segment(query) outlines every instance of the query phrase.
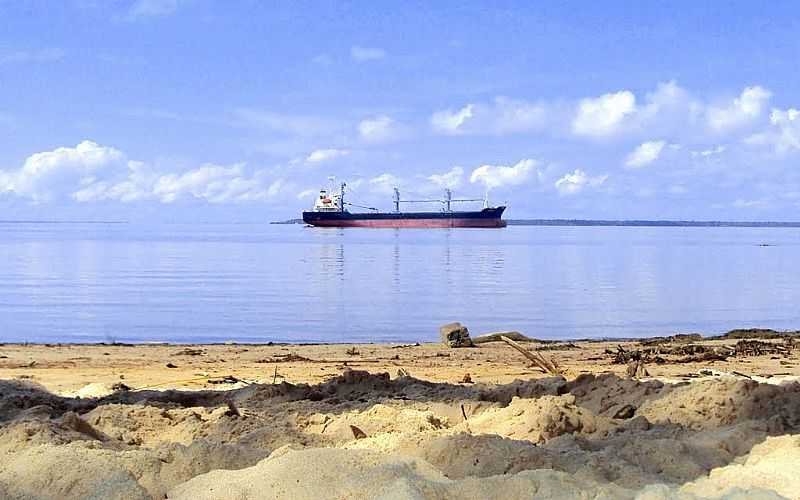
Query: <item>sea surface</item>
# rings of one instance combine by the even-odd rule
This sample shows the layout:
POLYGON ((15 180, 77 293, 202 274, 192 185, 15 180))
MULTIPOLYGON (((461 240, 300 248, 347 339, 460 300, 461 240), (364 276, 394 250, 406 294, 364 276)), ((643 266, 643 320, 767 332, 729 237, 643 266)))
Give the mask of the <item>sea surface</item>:
POLYGON ((456 229, 324 229, 293 225, 239 224, 217 225, 202 224, 0 223, 0 342, 407 342, 436 340, 439 324, 459 320, 474 333, 514 329, 531 336, 553 339, 645 336, 692 332, 714 334, 741 327, 800 328, 800 228, 580 227, 513 226, 496 230, 456 229))

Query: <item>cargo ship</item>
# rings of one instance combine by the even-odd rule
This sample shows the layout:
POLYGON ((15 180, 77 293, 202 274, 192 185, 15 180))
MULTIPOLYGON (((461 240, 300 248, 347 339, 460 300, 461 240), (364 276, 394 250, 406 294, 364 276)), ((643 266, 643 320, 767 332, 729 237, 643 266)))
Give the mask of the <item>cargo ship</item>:
POLYGON ((330 194, 325 188, 320 191, 312 210, 303 212, 303 221, 308 225, 322 227, 358 227, 381 228, 501 228, 506 226, 506 222, 501 219, 506 206, 490 207, 487 199, 453 199, 451 190, 445 190, 445 197, 441 200, 401 200, 398 188, 394 188, 394 212, 382 212, 375 208, 356 205, 345 201, 346 183, 341 183, 339 193, 330 194), (413 212, 400 211, 402 203, 440 203, 442 207, 441 211, 413 212), (484 201, 484 206, 481 210, 467 211, 451 210, 452 204, 456 203, 484 201), (365 209, 367 212, 351 212, 346 208, 350 206, 365 209))

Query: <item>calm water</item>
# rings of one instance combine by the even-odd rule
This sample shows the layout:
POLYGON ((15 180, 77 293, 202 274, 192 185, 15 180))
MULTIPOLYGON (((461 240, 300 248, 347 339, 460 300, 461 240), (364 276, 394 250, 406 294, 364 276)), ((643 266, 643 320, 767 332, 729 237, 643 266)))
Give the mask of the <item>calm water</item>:
POLYGON ((439 324, 459 319, 474 332, 513 329, 542 338, 619 337, 693 332, 714 333, 737 327, 799 328, 800 320, 800 229, 712 228, 510 227, 503 230, 412 230, 314 229, 296 225, 164 225, 156 227, 127 224, 0 224, 0 341, 155 341, 194 342, 227 341, 412 341, 436 339, 439 324))

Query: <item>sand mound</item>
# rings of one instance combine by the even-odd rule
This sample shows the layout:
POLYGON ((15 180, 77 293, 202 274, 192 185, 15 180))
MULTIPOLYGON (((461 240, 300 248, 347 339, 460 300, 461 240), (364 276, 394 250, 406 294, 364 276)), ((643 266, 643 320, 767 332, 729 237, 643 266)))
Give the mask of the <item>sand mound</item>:
POLYGON ((312 415, 306 420, 305 425, 301 424, 305 431, 311 433, 324 434, 339 444, 354 439, 353 425, 368 436, 382 433, 401 432, 413 432, 422 433, 450 427, 447 419, 438 417, 432 412, 398 408, 381 404, 377 404, 362 412, 352 412, 341 415, 323 414, 317 413, 312 415))
POLYGON ((387 374, 348 371, 319 385, 296 384, 254 385, 230 391, 124 391, 93 399, 57 397, 32 384, 0 381, 0 498, 163 498, 168 491, 171 498, 310 498, 338 496, 380 498, 530 498, 531 494, 559 498, 756 498, 799 497, 800 442, 787 434, 800 431, 800 384, 771 385, 727 377, 678 384, 622 379, 612 375, 582 376, 569 382, 559 377, 494 386, 433 383, 406 376, 392 379, 387 374))
POLYGON ((529 498, 536 496, 543 498, 608 498, 632 498, 631 494, 622 488, 573 479, 568 475, 552 471, 527 471, 510 477, 496 476, 481 479, 471 478, 459 480, 446 479, 435 467, 420 459, 392 456, 364 450, 321 449, 313 450, 291 451, 275 458, 269 458, 250 468, 232 472, 212 472, 193 479, 177 487, 169 493, 169 498, 198 500, 223 498, 238 499, 261 498, 265 499, 292 498, 299 499, 338 498, 419 499, 433 498, 450 499, 529 498))
POLYGON ((708 476, 682 486, 681 491, 701 496, 721 496, 734 488, 744 489, 757 487, 774 491, 783 496, 794 499, 800 498, 800 436, 781 436, 768 438, 764 443, 755 446, 745 459, 738 463, 712 470, 708 476))
POLYGON ((568 433, 590 434, 602 429, 610 428, 612 424, 606 419, 595 415, 591 412, 575 404, 576 398, 571 394, 561 396, 543 396, 537 399, 524 399, 515 397, 507 407, 496 409, 490 409, 462 424, 463 428, 475 433, 490 433, 516 439, 521 439, 537 443, 542 443, 557 436, 568 433))

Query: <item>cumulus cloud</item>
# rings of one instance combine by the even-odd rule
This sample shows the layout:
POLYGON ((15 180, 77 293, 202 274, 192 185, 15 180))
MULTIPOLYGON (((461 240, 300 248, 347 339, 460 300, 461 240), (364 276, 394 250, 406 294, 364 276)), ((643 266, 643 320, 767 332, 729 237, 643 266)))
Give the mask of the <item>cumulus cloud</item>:
POLYGON ((394 175, 389 173, 384 173, 371 179, 368 181, 371 191, 382 194, 392 193, 394 188, 400 186, 402 183, 401 179, 394 175))
POLYGON ((570 195, 579 193, 588 187, 598 187, 604 183, 608 177, 607 175, 592 177, 588 176, 582 169, 575 169, 572 173, 568 173, 556 181, 555 186, 559 193, 563 195, 570 195))
POLYGON ((747 143, 759 145, 760 144, 772 146, 777 154, 782 154, 800 150, 800 111, 794 108, 790 108, 786 110, 773 109, 770 115, 770 126, 767 131, 753 135, 746 140, 747 143))
POLYGON ((649 141, 641 144, 632 152, 626 157, 625 165, 630 168, 640 168, 649 164, 657 160, 666 144, 662 139, 658 141, 649 141))
POLYGON ((336 149, 333 148, 329 149, 320 149, 313 151, 306 157, 305 162, 308 164, 316 164, 329 161, 349 155, 349 150, 343 149, 336 149))
POLYGON ((762 112, 765 108, 771 96, 771 92, 759 86, 752 86, 744 89, 739 96, 735 98, 728 104, 724 106, 711 106, 707 109, 706 114, 707 123, 712 130, 718 132, 741 127, 752 123, 761 116, 762 112))
POLYGON ((400 129, 396 122, 388 116, 384 115, 379 115, 359 121, 358 128, 359 137, 368 142, 385 142, 399 137, 400 133, 400 129))
POLYGON ((618 131, 625 119, 636 111, 636 99, 633 93, 627 90, 614 93, 608 93, 595 98, 585 98, 579 102, 576 114, 572 124, 574 134, 593 137, 602 137, 610 135, 618 131))
POLYGON ((179 173, 158 172, 143 162, 130 160, 119 150, 86 140, 73 147, 62 147, 49 151, 34 154, 27 158, 20 169, 12 171, 0 171, 0 193, 26 198, 38 203, 44 203, 68 197, 80 203, 103 201, 132 202, 142 200, 155 200, 164 203, 172 203, 182 199, 196 199, 214 203, 253 201, 263 201, 279 194, 285 186, 281 179, 268 181, 262 172, 247 174, 243 163, 227 166, 208 164, 179 173))
POLYGON ((469 104, 457 111, 450 109, 435 112, 431 118, 431 126, 435 132, 448 135, 467 134, 487 134, 502 135, 526 132, 542 129, 546 123, 547 113, 545 105, 500 96, 488 103, 469 104))
POLYGON ((447 172, 440 174, 431 174, 427 179, 437 186, 444 189, 444 188, 453 189, 460 187, 464 172, 463 168, 456 166, 447 172))
POLYGON ((719 145, 707 149, 696 151, 691 151, 691 156, 694 158, 708 158, 720 155, 728 149, 725 145, 719 145))
POLYGON ((380 48, 369 47, 353 46, 350 50, 350 54, 352 59, 358 62, 364 62, 383 59, 386 55, 386 52, 380 48))
POLYGON ((462 127, 473 115, 474 104, 469 104, 457 111, 451 109, 435 112, 432 116, 430 122, 434 131, 442 134, 453 135, 464 133, 462 127))
POLYGON ((532 159, 524 159, 512 166, 492 165, 483 165, 478 167, 472 171, 470 178, 470 183, 481 183, 488 189, 518 185, 527 181, 531 174, 535 172, 539 163, 532 159))
POLYGON ((125 155, 117 149, 103 146, 87 140, 74 147, 61 147, 54 150, 34 154, 28 157, 21 168, 15 171, 5 172, 0 177, 0 191, 10 192, 40 202, 50 201, 62 194, 64 186, 73 186, 87 179, 92 179, 100 170, 124 167, 125 155))

